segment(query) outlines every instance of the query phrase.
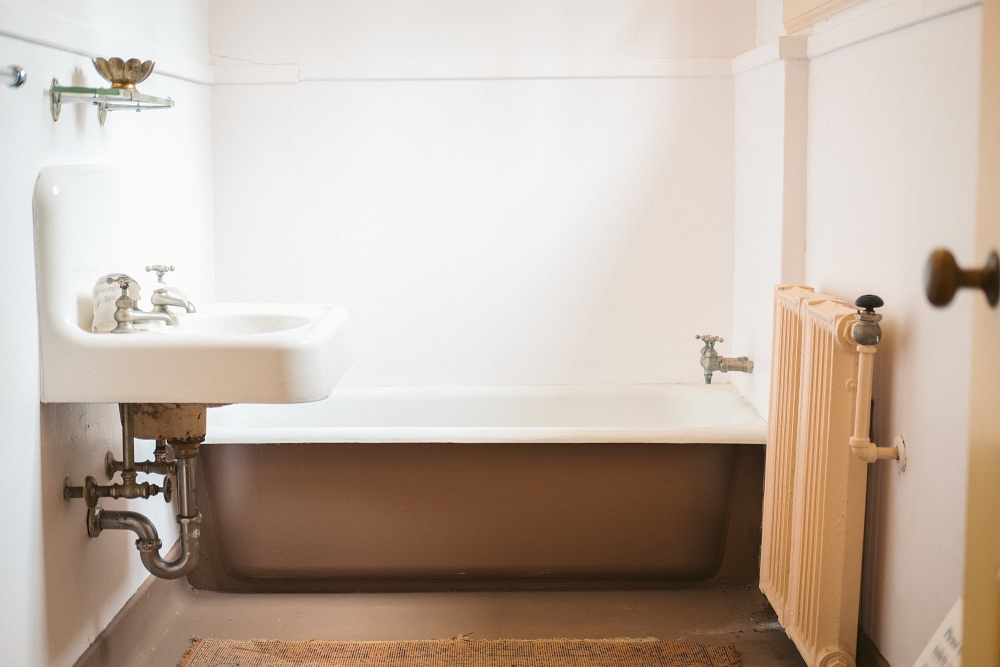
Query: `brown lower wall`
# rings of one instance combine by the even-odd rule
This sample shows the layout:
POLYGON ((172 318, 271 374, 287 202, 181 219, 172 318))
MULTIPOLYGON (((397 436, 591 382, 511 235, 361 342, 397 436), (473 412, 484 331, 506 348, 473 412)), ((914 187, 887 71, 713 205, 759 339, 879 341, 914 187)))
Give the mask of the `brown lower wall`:
POLYGON ((694 582, 752 583, 756 577, 759 546, 764 447, 751 445, 491 444, 345 444, 203 445, 199 478, 199 502, 204 516, 202 560, 188 580, 197 589, 251 592, 668 586, 694 582))

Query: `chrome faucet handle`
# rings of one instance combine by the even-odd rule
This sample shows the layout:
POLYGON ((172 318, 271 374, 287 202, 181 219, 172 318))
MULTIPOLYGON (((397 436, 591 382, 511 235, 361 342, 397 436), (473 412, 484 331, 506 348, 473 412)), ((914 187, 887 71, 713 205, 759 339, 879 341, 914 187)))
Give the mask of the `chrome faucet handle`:
POLYGON ((117 282, 122 292, 122 296, 128 297, 128 290, 131 285, 132 279, 128 276, 124 274, 121 274, 116 277, 114 276, 108 276, 105 281, 109 284, 113 284, 117 282))
POLYGON ((116 276, 110 275, 105 279, 108 284, 118 284, 122 292, 115 302, 116 309, 114 315, 114 319, 117 325, 110 331, 113 333, 131 333, 135 330, 131 320, 133 319, 132 314, 136 305, 136 301, 129 296, 129 289, 132 283, 132 279, 123 273, 116 276))
POLYGON ((713 335, 696 335, 695 339, 702 340, 708 346, 714 348, 714 344, 718 342, 724 342, 724 339, 722 337, 713 335))
POLYGON ((156 271, 158 282, 163 283, 163 276, 168 272, 174 271, 176 268, 172 265, 155 264, 150 266, 145 267, 146 272, 151 272, 156 271))

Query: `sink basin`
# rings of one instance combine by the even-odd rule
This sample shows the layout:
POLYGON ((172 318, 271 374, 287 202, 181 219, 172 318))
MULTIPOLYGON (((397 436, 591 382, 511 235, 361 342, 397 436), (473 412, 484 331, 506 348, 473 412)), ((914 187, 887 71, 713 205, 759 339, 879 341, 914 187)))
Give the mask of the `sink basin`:
MULTIPOLYGON (((174 327, 161 325, 148 328, 153 333, 183 336, 239 336, 277 333, 305 327, 311 323, 311 319, 303 314, 280 314, 276 312, 245 312, 245 308, 238 310, 231 304, 209 304, 197 314, 177 314, 178 322, 174 327)), ((269 309, 277 308, 271 305, 269 309)))
MULTIPOLYGON (((351 363, 345 334, 350 315, 339 305, 196 303, 197 313, 178 313, 176 326, 151 325, 134 334, 92 333, 93 313, 91 291, 99 277, 110 272, 124 272, 138 280, 146 297, 155 279, 143 272, 142 264, 156 261, 130 231, 138 223, 127 214, 135 209, 122 201, 124 193, 131 193, 131 183, 126 172, 103 166, 43 167, 36 184, 34 203, 42 402, 193 403, 292 403, 319 400, 328 396, 351 363), (120 202, 108 208, 107 201, 120 202)), ((149 310, 148 301, 140 300, 139 307, 149 310)))

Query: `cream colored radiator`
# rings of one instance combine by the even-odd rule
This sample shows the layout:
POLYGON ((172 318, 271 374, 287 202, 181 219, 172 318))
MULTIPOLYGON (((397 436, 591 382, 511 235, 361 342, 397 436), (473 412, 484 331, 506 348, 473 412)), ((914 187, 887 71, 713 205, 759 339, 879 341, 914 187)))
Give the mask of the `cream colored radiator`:
POLYGON ((764 498, 760 571, 760 586, 775 610, 781 623, 785 625, 791 540, 792 505, 796 438, 797 434, 802 340, 801 311, 805 298, 816 296, 811 288, 788 285, 775 288, 770 393, 764 498))
POLYGON ((852 336, 856 309, 837 299, 814 293, 812 288, 781 284, 775 288, 768 444, 767 448, 760 587, 774 607, 780 622, 810 667, 854 667, 855 661, 866 491, 867 461, 894 456, 890 448, 875 447, 868 439, 874 346, 858 345, 852 336))

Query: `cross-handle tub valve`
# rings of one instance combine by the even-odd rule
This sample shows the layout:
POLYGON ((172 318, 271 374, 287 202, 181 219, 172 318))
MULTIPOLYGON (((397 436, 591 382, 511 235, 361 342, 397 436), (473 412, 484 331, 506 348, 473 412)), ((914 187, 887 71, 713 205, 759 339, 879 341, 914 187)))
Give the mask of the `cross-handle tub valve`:
POLYGON ((747 357, 727 358, 719 355, 714 348, 715 343, 724 342, 724 338, 713 335, 696 335, 696 340, 702 340, 705 344, 701 351, 701 365, 704 370, 705 384, 711 384, 714 372, 738 372, 753 373, 753 362, 747 357))

